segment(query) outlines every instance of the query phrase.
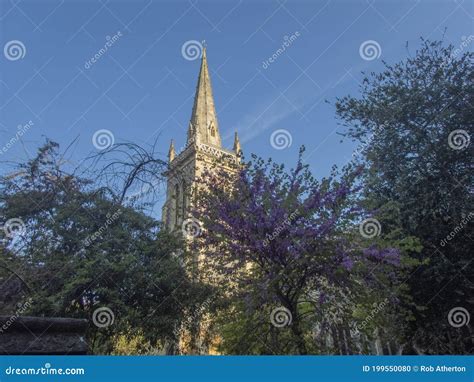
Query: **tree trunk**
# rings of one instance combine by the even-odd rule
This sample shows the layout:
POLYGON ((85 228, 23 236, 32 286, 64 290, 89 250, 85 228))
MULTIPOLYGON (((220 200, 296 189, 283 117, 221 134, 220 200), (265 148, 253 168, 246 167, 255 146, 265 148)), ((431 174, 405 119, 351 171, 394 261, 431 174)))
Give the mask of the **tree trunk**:
POLYGON ((296 341, 296 345, 299 353, 301 355, 306 355, 307 353, 306 345, 304 339, 303 333, 301 329, 299 320, 297 316, 297 311, 291 314, 293 314, 293 319, 291 325, 291 329, 296 341))

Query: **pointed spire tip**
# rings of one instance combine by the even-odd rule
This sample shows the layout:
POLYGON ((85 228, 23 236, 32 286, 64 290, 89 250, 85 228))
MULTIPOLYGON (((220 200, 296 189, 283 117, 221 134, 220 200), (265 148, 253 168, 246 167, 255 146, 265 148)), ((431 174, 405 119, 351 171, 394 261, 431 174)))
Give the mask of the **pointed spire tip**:
POLYGON ((237 131, 235 131, 234 140, 233 150, 236 154, 240 154, 241 150, 241 146, 237 131))
POLYGON ((218 124, 217 115, 215 108, 209 71, 206 55, 206 46, 205 39, 202 43, 202 54, 201 67, 199 73, 192 113, 188 130, 188 135, 187 146, 192 142, 199 142, 219 147, 222 147, 218 124))
POLYGON ((174 140, 172 139, 171 141, 169 150, 168 155, 169 162, 173 161, 176 155, 175 147, 174 144, 174 140))

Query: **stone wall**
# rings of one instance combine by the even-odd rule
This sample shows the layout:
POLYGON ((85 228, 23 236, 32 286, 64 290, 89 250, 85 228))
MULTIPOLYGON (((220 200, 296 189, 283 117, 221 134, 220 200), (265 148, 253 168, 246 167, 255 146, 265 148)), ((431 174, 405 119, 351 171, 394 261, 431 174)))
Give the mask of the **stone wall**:
POLYGON ((85 338, 85 335, 88 324, 87 320, 81 319, 9 316, 0 316, 0 355, 60 355, 87 354, 88 348, 85 338))

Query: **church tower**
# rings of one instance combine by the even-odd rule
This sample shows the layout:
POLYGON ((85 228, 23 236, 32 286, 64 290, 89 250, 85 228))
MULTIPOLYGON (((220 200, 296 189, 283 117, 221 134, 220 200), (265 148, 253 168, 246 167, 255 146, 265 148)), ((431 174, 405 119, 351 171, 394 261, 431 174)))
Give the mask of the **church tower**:
POLYGON ((196 185, 195 179, 200 176, 205 169, 209 169, 213 163, 228 171, 234 171, 231 165, 239 163, 241 146, 236 132, 235 136, 233 150, 227 150, 222 147, 221 139, 209 72, 205 48, 203 48, 202 58, 193 107, 188 129, 186 146, 180 153, 176 153, 174 142, 171 141, 168 157, 169 165, 166 175, 167 179, 167 196, 162 212, 162 218, 165 225, 169 230, 184 230, 183 223, 190 217, 189 208, 194 203, 193 196, 196 185))

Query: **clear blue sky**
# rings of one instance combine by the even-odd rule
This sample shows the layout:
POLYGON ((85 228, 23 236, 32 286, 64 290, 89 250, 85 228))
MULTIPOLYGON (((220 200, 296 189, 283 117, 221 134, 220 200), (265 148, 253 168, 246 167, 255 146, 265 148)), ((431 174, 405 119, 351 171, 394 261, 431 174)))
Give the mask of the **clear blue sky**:
POLYGON ((459 47, 463 37, 473 34, 474 1, 424 1, 327 1, 160 1, 156 0, 124 1, 0 0, 0 38, 2 50, 12 40, 20 40, 25 48, 24 57, 12 61, 3 53, 0 58, 0 138, 3 145, 15 136, 18 125, 33 121, 33 125, 18 142, 1 155, 1 160, 21 161, 32 155, 45 136, 66 145, 79 136, 72 159, 78 162, 97 149, 90 142, 97 129, 109 129, 117 141, 131 141, 145 145, 159 135, 159 150, 165 155, 172 137, 178 149, 184 145, 200 61, 183 58, 182 45, 191 40, 206 40, 217 111, 224 144, 231 147, 235 129, 240 135, 244 153, 254 153, 293 165, 300 145, 306 144, 307 159, 317 177, 326 176, 334 164, 341 166, 350 159, 354 144, 350 142, 341 143, 333 103, 337 95, 357 94, 362 71, 380 71, 383 60, 395 62, 407 57, 406 41, 412 54, 419 44, 419 38, 442 39, 446 27, 445 41, 459 47), (291 134, 292 144, 287 149, 277 150, 269 143, 272 132, 283 128, 291 134), (380 45, 380 58, 364 61, 359 52, 360 45, 369 40, 375 40, 380 45), (120 31, 121 35, 95 63, 85 64, 105 45, 107 36, 112 37, 120 31), (280 48, 286 39, 297 32, 299 36, 267 67, 262 64, 280 48))

